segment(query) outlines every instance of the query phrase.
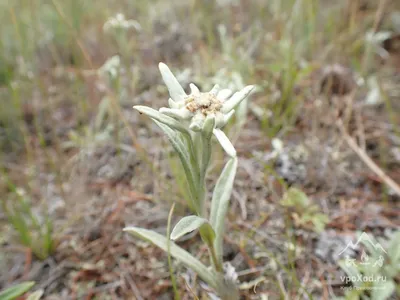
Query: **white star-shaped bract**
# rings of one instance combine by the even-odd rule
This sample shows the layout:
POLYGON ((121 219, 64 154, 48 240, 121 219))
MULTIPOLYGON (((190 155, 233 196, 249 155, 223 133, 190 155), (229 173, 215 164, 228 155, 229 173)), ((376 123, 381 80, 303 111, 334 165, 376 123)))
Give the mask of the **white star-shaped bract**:
POLYGON ((250 85, 235 93, 228 89, 220 89, 217 84, 208 92, 200 92, 199 88, 193 83, 190 84, 190 95, 186 94, 183 88, 165 63, 160 63, 159 68, 163 79, 169 91, 170 99, 168 100, 169 108, 161 108, 159 112, 176 120, 185 125, 191 130, 195 132, 202 131, 206 118, 215 118, 215 124, 212 132, 229 156, 236 157, 236 152, 232 144, 221 128, 225 126, 234 113, 234 108, 243 100, 247 97, 254 87, 250 85))

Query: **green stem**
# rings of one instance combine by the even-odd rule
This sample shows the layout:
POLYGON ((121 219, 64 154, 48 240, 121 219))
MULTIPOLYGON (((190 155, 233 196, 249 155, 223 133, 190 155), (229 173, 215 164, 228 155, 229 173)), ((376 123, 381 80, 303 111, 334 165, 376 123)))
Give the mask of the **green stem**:
POLYGON ((171 242, 170 237, 171 221, 173 213, 175 207, 175 203, 173 203, 169 213, 167 227, 167 245, 168 263, 169 271, 171 279, 171 281, 174 293, 174 298, 175 300, 179 300, 181 299, 177 286, 176 278, 174 274, 174 271, 172 263, 172 259, 170 249, 170 244, 171 242))
POLYGON ((211 256, 211 259, 214 267, 216 271, 222 273, 223 271, 222 263, 217 259, 217 256, 213 244, 209 244, 211 245, 208 245, 211 256))
POLYGON ((196 187, 196 184, 199 180, 200 176, 199 167, 196 160, 196 156, 192 138, 190 134, 188 133, 184 133, 187 144, 189 152, 189 156, 190 162, 189 160, 191 183, 191 187, 195 201, 196 211, 199 215, 201 212, 200 202, 199 195, 199 189, 197 189, 201 187, 196 187))

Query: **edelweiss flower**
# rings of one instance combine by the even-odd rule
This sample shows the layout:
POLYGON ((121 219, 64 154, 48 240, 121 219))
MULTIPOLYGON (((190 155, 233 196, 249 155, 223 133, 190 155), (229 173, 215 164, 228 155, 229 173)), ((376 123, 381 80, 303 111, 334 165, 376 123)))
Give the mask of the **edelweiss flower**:
POLYGON ((202 131, 206 118, 214 118, 215 122, 213 133, 229 156, 236 156, 236 151, 226 135, 221 129, 227 123, 234 113, 234 108, 249 95, 254 86, 250 85, 245 87, 241 91, 234 93, 229 89, 220 89, 217 84, 208 92, 200 92, 197 86, 192 83, 190 85, 191 92, 188 96, 184 90, 170 70, 164 63, 160 63, 159 68, 163 79, 169 91, 170 96, 169 103, 170 108, 161 108, 159 111, 163 114, 173 118, 188 126, 189 129, 195 132, 202 131))

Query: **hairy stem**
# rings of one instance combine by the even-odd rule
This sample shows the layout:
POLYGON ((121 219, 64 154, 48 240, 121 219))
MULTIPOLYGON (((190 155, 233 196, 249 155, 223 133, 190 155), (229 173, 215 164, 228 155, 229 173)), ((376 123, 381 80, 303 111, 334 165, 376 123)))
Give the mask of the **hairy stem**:
POLYGON ((221 264, 218 260, 216 255, 215 248, 211 244, 209 248, 212 260, 212 262, 217 272, 223 272, 223 269, 221 264))

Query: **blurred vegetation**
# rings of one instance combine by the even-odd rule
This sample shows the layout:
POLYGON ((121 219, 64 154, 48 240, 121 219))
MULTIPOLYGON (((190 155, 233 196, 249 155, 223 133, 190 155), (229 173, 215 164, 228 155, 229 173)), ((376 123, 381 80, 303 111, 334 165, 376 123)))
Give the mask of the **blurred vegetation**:
MULTIPOLYGON (((176 212, 185 210, 182 199, 187 192, 179 165, 164 144, 158 144, 150 137, 158 131, 131 111, 132 104, 143 104, 160 108, 169 98, 157 70, 158 61, 165 61, 173 70, 184 87, 192 81, 206 91, 215 83, 237 90, 247 84, 257 84, 257 89, 250 102, 238 109, 234 120, 226 128, 228 135, 237 142, 240 155, 251 160, 250 165, 263 165, 262 186, 270 189, 267 203, 272 203, 286 227, 279 233, 287 240, 283 250, 268 250, 272 261, 270 270, 260 274, 272 282, 265 290, 272 289, 271 298, 318 295, 333 295, 332 288, 320 274, 312 274, 313 291, 304 292, 306 284, 301 280, 298 250, 306 244, 297 233, 310 230, 309 243, 328 227, 333 216, 331 229, 346 232, 347 226, 337 229, 337 219, 345 205, 337 200, 322 208, 317 198, 305 196, 323 191, 339 200, 346 196, 349 203, 355 197, 354 186, 391 212, 399 199, 366 169, 353 169, 354 156, 344 153, 342 141, 330 119, 331 115, 342 117, 348 130, 372 124, 371 132, 352 131, 363 149, 391 176, 399 183, 400 131, 400 92, 399 5, 398 1, 294 0, 258 1, 240 0, 140 1, 78 0, 0 0, 0 134, 1 202, 0 227, 2 231, 1 245, 8 249, 6 255, 0 254, 0 267, 10 268, 17 260, 10 258, 10 247, 21 245, 34 254, 34 259, 60 261, 78 249, 79 242, 86 244, 88 223, 100 226, 98 220, 120 197, 118 185, 123 184, 130 190, 152 195, 150 201, 168 211, 163 205, 177 202, 176 212), (305 180, 293 172, 288 175, 277 164, 287 160, 298 171, 303 161, 272 151, 271 138, 285 139, 287 145, 313 143, 315 177, 308 172, 305 180), (119 13, 141 25, 127 29, 104 30, 104 24, 119 13), (256 152, 273 152, 273 159, 265 160, 256 158, 256 152), (120 60, 111 68, 104 64, 117 54, 120 60), (294 197, 284 197, 286 190, 294 184, 296 188, 294 197), (358 186, 343 177, 360 178, 358 186), (330 162, 316 160, 326 152, 330 162), (286 274, 284 280, 275 274, 277 269, 286 274), (245 143, 254 144, 256 149, 245 149, 245 143), (329 169, 329 174, 318 175, 321 169, 329 169), (285 253, 283 264, 280 251, 285 253)), ((239 239, 243 245, 249 243, 258 230, 275 210, 271 208, 268 213, 248 208, 248 214, 256 217, 239 239)), ((0 277, 0 286, 21 280, 30 263, 28 258, 12 275, 0 277)), ((79 298, 90 288, 78 286, 70 289, 79 298)), ((120 224, 116 224, 112 235, 121 239, 120 224)), ((120 219, 129 223, 136 217, 131 214, 120 219)), ((252 182, 241 184, 242 188, 253 188, 252 182)), ((398 285, 398 273, 392 279, 398 285)), ((214 180, 212 170, 208 180, 214 180)), ((61 288, 51 292, 57 294, 61 288)))

